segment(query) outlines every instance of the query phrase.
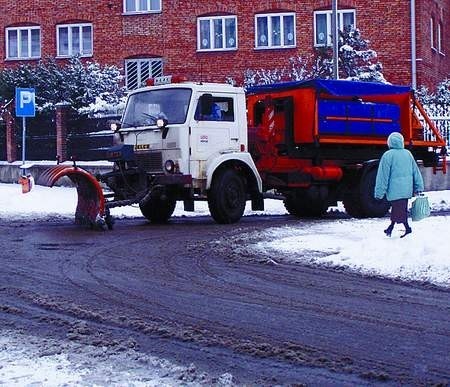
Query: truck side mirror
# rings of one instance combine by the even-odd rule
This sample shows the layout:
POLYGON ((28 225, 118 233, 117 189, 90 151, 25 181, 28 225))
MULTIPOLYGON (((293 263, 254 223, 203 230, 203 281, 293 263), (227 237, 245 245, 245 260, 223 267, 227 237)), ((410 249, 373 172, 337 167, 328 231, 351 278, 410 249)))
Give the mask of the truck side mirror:
POLYGON ((109 127, 111 130, 112 131, 115 133, 119 131, 121 127, 121 125, 120 121, 116 120, 110 120, 109 122, 108 120, 109 127))

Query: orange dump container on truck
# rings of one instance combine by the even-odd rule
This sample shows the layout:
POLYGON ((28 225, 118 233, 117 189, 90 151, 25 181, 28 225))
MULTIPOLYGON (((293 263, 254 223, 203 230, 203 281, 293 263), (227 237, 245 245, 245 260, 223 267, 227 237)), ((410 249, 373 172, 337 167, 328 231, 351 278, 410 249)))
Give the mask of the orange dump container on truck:
POLYGON ((285 204, 290 213, 299 216, 319 216, 338 200, 342 200, 348 213, 354 217, 383 216, 388 210, 388 203, 375 201, 373 195, 378 160, 387 148, 386 140, 391 132, 401 132, 405 139, 405 143, 417 160, 422 160, 425 166, 445 165, 440 158, 439 148, 445 149, 445 142, 414 97, 410 88, 374 83, 326 80, 301 81, 254 87, 247 91, 247 101, 250 150, 267 191, 273 189, 286 195, 285 204))

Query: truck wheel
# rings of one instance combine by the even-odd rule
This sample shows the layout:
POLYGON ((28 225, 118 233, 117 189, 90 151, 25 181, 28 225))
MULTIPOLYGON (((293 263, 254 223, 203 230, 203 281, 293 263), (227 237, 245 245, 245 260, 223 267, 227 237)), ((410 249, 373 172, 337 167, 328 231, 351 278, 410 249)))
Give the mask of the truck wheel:
POLYGON ((385 216, 388 211, 390 206, 389 202, 385 199, 381 200, 376 200, 374 197, 374 192, 377 172, 377 168, 373 168, 363 175, 360 183, 360 187, 361 207, 366 217, 381 217, 385 216))
POLYGON ((312 187, 309 189, 300 189, 287 194, 284 203, 286 210, 292 215, 298 217, 320 217, 325 214, 328 208, 326 201, 326 197, 322 197, 319 187, 312 187))
POLYGON ((140 210, 144 217, 146 217, 150 222, 155 223, 165 223, 170 218, 173 213, 175 209, 176 204, 176 200, 169 197, 164 197, 164 199, 162 195, 152 195, 150 199, 146 201, 139 203, 140 210))
POLYGON ((210 190, 208 194, 208 204, 211 215, 216 222, 220 224, 227 224, 234 223, 240 220, 244 212, 246 203, 246 194, 244 182, 240 175, 232 169, 225 169, 218 172, 217 173, 212 182, 210 190))
POLYGON ((374 198, 374 192, 377 170, 377 168, 372 168, 364 174, 360 180, 354 186, 350 188, 350 192, 345 196, 343 201, 346 211, 350 216, 358 218, 373 217, 381 217, 385 216, 389 209, 390 205, 386 199, 379 201, 374 198))

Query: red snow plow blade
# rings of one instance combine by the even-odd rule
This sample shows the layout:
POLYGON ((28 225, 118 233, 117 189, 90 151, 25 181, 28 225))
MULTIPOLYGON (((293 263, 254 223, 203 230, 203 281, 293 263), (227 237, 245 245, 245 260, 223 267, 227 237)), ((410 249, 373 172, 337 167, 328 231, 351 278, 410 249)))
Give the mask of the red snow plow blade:
POLYGON ((58 165, 48 169, 41 174, 37 180, 37 184, 45 186, 52 187, 61 177, 66 176, 71 180, 76 187, 78 196, 78 201, 75 214, 75 223, 93 226, 104 224, 105 210, 105 201, 102 188, 93 175, 83 169, 73 166, 58 165))

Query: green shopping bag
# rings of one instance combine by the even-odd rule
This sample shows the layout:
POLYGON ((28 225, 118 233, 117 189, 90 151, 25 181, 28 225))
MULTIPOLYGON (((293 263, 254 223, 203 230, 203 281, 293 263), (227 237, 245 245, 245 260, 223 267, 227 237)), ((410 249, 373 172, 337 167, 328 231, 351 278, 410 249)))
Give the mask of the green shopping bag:
POLYGON ((429 202, 427 196, 426 196, 422 194, 422 195, 416 197, 414 201, 412 203, 411 212, 411 216, 413 221, 418 221, 423 219, 429 216, 430 214, 430 207, 429 202))

